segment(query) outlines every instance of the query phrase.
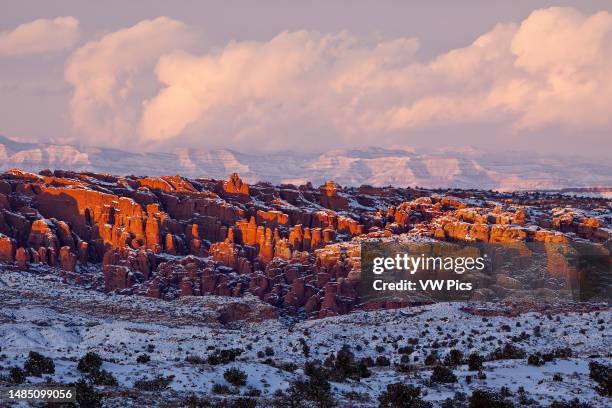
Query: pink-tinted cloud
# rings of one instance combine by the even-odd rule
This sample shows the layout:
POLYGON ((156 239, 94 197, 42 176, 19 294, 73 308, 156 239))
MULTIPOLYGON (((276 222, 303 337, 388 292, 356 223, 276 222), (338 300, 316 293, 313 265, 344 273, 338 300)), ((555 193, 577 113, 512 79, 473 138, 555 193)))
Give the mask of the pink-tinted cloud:
POLYGON ((20 25, 11 31, 0 32, 0 57, 10 57, 31 55, 59 51, 73 47, 78 39, 79 33, 79 21, 73 17, 67 17, 60 17, 53 19, 40 19, 20 25))
POLYGON ((166 19, 142 22, 135 26, 112 34, 77 51, 67 68, 66 77, 76 87, 71 109, 75 127, 88 134, 106 135, 103 140, 122 145, 137 143, 133 135, 138 134, 140 145, 175 144, 198 146, 229 146, 239 149, 319 149, 331 146, 359 146, 401 141, 402 136, 421 130, 447 126, 481 124, 521 132, 557 127, 577 131, 610 129, 609 102, 612 98, 612 16, 607 11, 585 16, 572 8, 551 8, 535 11, 519 24, 500 23, 466 47, 451 50, 425 62, 418 58, 418 41, 413 38, 367 41, 347 33, 325 34, 309 31, 282 32, 270 40, 233 42, 202 55, 185 52, 186 28, 177 22, 166 19), (127 97, 134 72, 150 69, 156 61, 154 74, 162 88, 154 95, 134 101, 127 97))
POLYGON ((133 142, 134 126, 140 115, 139 101, 133 99, 134 83, 138 81, 138 74, 151 70, 160 56, 172 50, 186 46, 194 40, 193 34, 185 24, 166 17, 160 17, 153 20, 144 20, 133 26, 110 33, 95 41, 90 42, 75 51, 67 63, 65 71, 65 79, 75 88, 70 103, 70 113, 75 131, 91 142, 103 145, 126 145, 133 142))

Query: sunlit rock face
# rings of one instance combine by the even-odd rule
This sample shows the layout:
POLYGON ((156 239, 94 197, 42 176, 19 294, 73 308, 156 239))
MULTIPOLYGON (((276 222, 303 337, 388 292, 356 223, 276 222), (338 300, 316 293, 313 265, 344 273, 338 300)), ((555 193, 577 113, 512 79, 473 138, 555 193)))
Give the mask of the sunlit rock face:
MULTIPOLYGON (((538 242, 556 244, 591 241, 610 249, 611 203, 607 198, 570 196, 560 193, 502 193, 480 190, 430 190, 419 188, 379 187, 345 187, 331 180, 319 186, 284 184, 278 186, 265 182, 248 184, 235 172, 226 181, 205 178, 120 176, 66 171, 44 171, 38 174, 11 169, 0 176, 0 261, 19 269, 28 270, 41 265, 58 269, 66 281, 85 284, 96 290, 172 300, 178 297, 216 295, 237 297, 250 293, 287 313, 313 317, 323 317, 346 313, 356 308, 364 309, 398 307, 405 303, 396 300, 363 302, 358 293, 360 278, 360 241, 367 239, 412 239, 488 243, 521 243, 538 242)), ((550 252, 546 269, 551 276, 569 276, 575 272, 562 254, 550 252)), ((513 276, 498 276, 497 286, 506 290, 520 289, 523 284, 513 276)))

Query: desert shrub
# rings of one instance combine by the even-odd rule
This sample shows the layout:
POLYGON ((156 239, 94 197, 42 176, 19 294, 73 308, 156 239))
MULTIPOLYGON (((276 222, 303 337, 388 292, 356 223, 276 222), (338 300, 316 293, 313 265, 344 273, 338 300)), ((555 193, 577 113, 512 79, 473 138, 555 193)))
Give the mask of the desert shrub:
POLYGON ((231 384, 238 387, 246 385, 247 375, 245 372, 237 368, 230 368, 224 372, 223 376, 226 381, 231 384))
POLYGON ((281 370, 289 372, 293 372, 299 367, 294 363, 291 362, 287 363, 283 363, 278 366, 281 370))
POLYGON ((77 368, 80 372, 87 373, 91 373, 99 370, 102 364, 102 359, 97 353, 93 352, 87 352, 78 362, 77 368))
POLYGON ((390 366, 390 360, 385 356, 379 355, 381 356, 377 356, 375 362, 376 366, 384 367, 389 366, 390 366))
POLYGON ((299 341, 301 343, 302 347, 302 351, 305 357, 308 358, 310 355, 310 348, 306 342, 307 341, 303 338, 300 338, 299 341))
POLYGON ((314 402, 318 407, 333 407, 336 405, 331 391, 331 387, 329 383, 325 378, 317 377, 311 377, 306 380, 298 380, 293 383, 292 386, 295 390, 293 392, 305 400, 314 402))
POLYGON ((467 399, 467 395, 465 393, 461 392, 456 392, 453 398, 448 398, 444 400, 440 406, 440 408, 452 408, 465 407, 465 403, 467 399))
MULTIPOLYGON (((223 401, 228 405, 225 405, 229 408, 256 408, 257 406, 257 402, 255 399, 246 397, 240 397, 233 400, 229 400, 223 401)), ((219 405, 216 406, 219 407, 219 405)))
POLYGON ((414 351, 414 347, 409 345, 407 346, 399 347, 397 351, 398 351, 399 354, 405 355, 409 355, 413 353, 414 351))
POLYGON ((21 384, 25 382, 27 376, 25 371, 19 367, 15 366, 10 368, 9 373, 9 381, 14 384, 21 384))
POLYGON ((410 365, 412 364, 402 363, 398 363, 395 368, 397 372, 406 373, 414 371, 414 366, 410 365))
POLYGON ((31 351, 27 359, 24 364, 24 369, 28 376, 35 376, 39 377, 43 374, 54 374, 55 370, 55 365, 52 359, 44 356, 39 353, 31 351))
POLYGON ((295 407, 312 406, 304 403, 304 401, 312 402, 315 407, 324 408, 334 407, 336 404, 331 391, 331 385, 328 380, 333 374, 340 376, 344 375, 346 367, 351 367, 349 371, 355 368, 359 364, 354 364, 354 360, 352 356, 343 352, 340 355, 340 363, 336 369, 337 359, 333 358, 328 359, 329 369, 320 365, 320 361, 316 362, 315 361, 307 362, 304 366, 305 379, 300 379, 295 381, 284 391, 278 391, 273 394, 273 398, 271 402, 274 407, 295 407))
POLYGON ((212 387, 212 392, 216 394, 224 395, 228 395, 233 393, 229 386, 225 385, 226 384, 215 383, 212 387))
POLYGON ((540 366, 544 365, 544 360, 537 354, 533 354, 528 357, 527 362, 529 365, 536 366, 540 366))
POLYGON ((272 347, 268 346, 269 347, 266 347, 264 351, 265 351, 265 355, 268 356, 272 356, 274 355, 274 351, 272 347))
POLYGON ((252 388, 250 387, 245 391, 243 395, 253 397, 257 397, 261 396, 261 390, 260 390, 256 388, 252 388))
POLYGON ((144 364, 149 363, 151 359, 149 355, 145 353, 143 353, 138 356, 136 360, 138 364, 139 363, 144 364))
POLYGON ((288 390, 285 400, 291 401, 296 400, 305 400, 314 402, 318 407, 323 408, 332 407, 336 405, 331 390, 331 386, 328 380, 328 372, 322 367, 312 362, 305 363, 304 372, 307 377, 305 380, 298 380, 292 383, 288 390))
POLYGON ((102 407, 102 395, 96 391, 92 384, 91 384, 84 379, 80 379, 79 381, 74 384, 70 384, 75 387, 75 395, 76 401, 79 407, 96 408, 102 407))
POLYGON ((352 401, 354 401, 362 403, 370 402, 371 399, 369 394, 364 392, 362 393, 355 391, 349 391, 343 393, 344 397, 352 401))
POLYGON ((453 371, 447 367, 443 366, 434 366, 430 379, 431 382, 438 383, 453 383, 457 382, 457 378, 453 371))
POLYGON ((328 374, 330 378, 335 381, 343 381, 348 378, 357 379, 369 377, 371 374, 368 368, 369 361, 362 359, 357 361, 355 358, 349 347, 345 345, 334 355, 328 357, 325 362, 325 366, 329 367, 328 374))
POLYGON ((444 365, 451 367, 454 367, 459 365, 462 364, 463 358, 463 353, 460 351, 456 349, 451 349, 448 355, 447 354, 444 360, 444 365))
POLYGON ((564 348, 557 348, 553 350, 552 354, 553 354, 555 358, 569 358, 573 356, 572 350, 569 346, 564 348))
POLYGON ((206 397, 199 398, 196 394, 192 393, 180 401, 180 406, 188 408, 211 408, 216 406, 206 397))
POLYGON ((469 408, 513 408, 514 404, 510 401, 505 399, 501 394, 491 390, 475 390, 470 397, 469 408))
POLYGON ((598 384, 595 388, 598 393, 603 396, 612 396, 612 367, 592 360, 589 364, 590 378, 594 380, 598 384))
POLYGON ((369 356, 361 359, 361 363, 365 365, 367 367, 372 367, 376 364, 375 363, 371 356, 370 358, 369 356))
POLYGON ((577 397, 572 400, 568 401, 553 401, 549 407, 550 408, 592 408, 592 405, 579 401, 577 397))
MULTIPOLYGON (((185 357, 185 361, 192 364, 203 364, 210 363, 211 355, 207 358, 203 358, 199 356, 191 354, 185 357)), ((215 364, 218 364, 218 358, 214 357, 217 358, 217 363, 215 364)))
POLYGON ((207 362, 211 365, 227 364, 234 361, 238 356, 242 354, 243 350, 235 348, 233 349, 226 349, 220 350, 208 356, 207 362))
POLYGON ((469 370, 474 371, 478 371, 482 369, 483 368, 483 364, 484 358, 480 355, 477 353, 471 353, 468 358, 468 366, 469 370))
POLYGON ((379 408, 428 408, 432 407, 432 403, 424 401, 420 398, 421 390, 420 388, 400 383, 388 384, 386 390, 379 397, 379 408))
POLYGON ((526 352, 510 343, 506 343, 503 347, 496 349, 491 355, 491 360, 514 359, 520 359, 526 356, 526 352))
POLYGON ((290 386, 286 391, 278 390, 273 393, 271 401, 271 406, 275 408, 285 408, 289 407, 296 408, 301 408, 304 406, 302 396, 298 395, 296 390, 294 386, 290 386))
POLYGON ((109 372, 105 370, 98 370, 100 371, 95 371, 89 374, 88 377, 94 385, 114 386, 118 386, 118 383, 115 377, 109 372))
POLYGON ((424 364, 429 366, 438 364, 439 362, 439 360, 437 355, 435 352, 431 352, 426 358, 425 357, 424 364))
POLYGON ((160 391, 166 389, 174 379, 174 375, 166 376, 159 375, 151 379, 142 378, 138 380, 134 383, 134 388, 141 390, 148 391, 160 391))

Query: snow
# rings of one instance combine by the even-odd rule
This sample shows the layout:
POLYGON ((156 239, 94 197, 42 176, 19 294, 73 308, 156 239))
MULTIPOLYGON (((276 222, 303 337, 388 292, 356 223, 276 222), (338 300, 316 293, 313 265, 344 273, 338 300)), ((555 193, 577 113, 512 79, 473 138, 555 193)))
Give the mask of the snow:
MULTIPOLYGON (((161 153, 150 152, 140 153, 101 148, 37 143, 16 143, 0 136, 0 170, 6 170, 16 167, 35 172, 48 168, 52 169, 60 167, 64 170, 91 171, 125 175, 130 174, 154 176, 173 174, 180 174, 187 177, 210 177, 223 179, 233 172, 238 172, 243 180, 250 183, 266 179, 274 184, 311 182, 317 186, 333 179, 341 185, 356 186, 363 184, 382 185, 495 189, 507 191, 513 190, 554 189, 612 185, 612 166, 580 157, 551 157, 532 154, 493 154, 481 151, 454 149, 431 151, 371 149, 357 150, 338 150, 316 154, 285 152, 266 154, 245 154, 226 149, 210 150, 181 148, 174 151, 161 153)), ((578 194, 609 197, 610 192, 576 192, 578 194)), ((570 190, 565 194, 575 194, 570 190)))
MULTIPOLYGON (((400 381, 421 386, 426 393, 425 399, 438 402, 460 391, 469 394, 475 389, 508 387, 514 393, 522 386, 531 397, 543 402, 576 397, 602 407, 610 402, 596 394, 588 369, 589 356, 598 355, 597 360, 612 363, 608 349, 612 339, 612 315, 608 309, 587 313, 567 312, 549 317, 533 312, 514 317, 493 316, 484 318, 464 312, 461 303, 441 303, 427 306, 385 311, 359 312, 325 319, 301 321, 286 319, 235 322, 234 326, 223 326, 214 317, 217 304, 243 300, 216 297, 186 298, 171 302, 145 298, 108 295, 64 284, 52 275, 5 270, 0 272, 4 285, 0 294, 0 334, 2 354, 7 355, 0 363, 4 367, 23 364, 29 351, 37 351, 54 359, 57 368, 53 380, 74 381, 80 376, 76 369, 77 360, 89 351, 96 351, 105 360, 102 368, 111 372, 123 387, 129 388, 140 378, 152 378, 157 375, 174 375, 170 390, 209 393, 214 383, 224 383, 223 372, 232 366, 247 372, 247 386, 259 389, 268 397, 302 375, 301 368, 292 373, 266 364, 256 353, 272 346, 275 364, 294 363, 301 367, 307 360, 326 358, 347 343, 357 358, 384 355, 391 359, 392 367, 374 367, 370 378, 333 384, 336 395, 351 391, 369 394, 374 402, 387 384, 400 381), (530 353, 548 352, 558 347, 572 347, 573 358, 557 359, 540 367, 528 366, 525 359, 484 362, 486 379, 479 379, 463 365, 454 370, 460 381, 456 384, 430 385, 426 382, 432 371, 421 363, 437 341, 440 345, 437 351, 442 358, 453 347, 467 353, 476 352, 486 355, 522 332, 530 334, 529 339, 514 344, 530 353), (216 366, 188 362, 185 358, 191 355, 205 359, 215 349, 241 348, 245 351, 233 362, 216 366), (416 372, 400 373, 393 368, 400 358, 395 348, 406 345, 409 338, 419 339, 411 360, 416 372), (304 356, 299 339, 304 339, 310 347, 310 357, 304 356), (141 353, 150 354, 151 362, 144 364, 135 362, 141 353), (535 326, 541 326, 541 337, 533 335, 535 326), (552 380, 554 373, 561 373, 562 382, 552 380), (510 332, 500 330, 501 325, 509 325, 510 332), (453 339, 459 341, 455 346, 447 342, 453 339), (470 385, 465 381, 468 375, 472 377, 470 385)), ((31 378, 31 382, 41 382, 44 378, 31 378)))

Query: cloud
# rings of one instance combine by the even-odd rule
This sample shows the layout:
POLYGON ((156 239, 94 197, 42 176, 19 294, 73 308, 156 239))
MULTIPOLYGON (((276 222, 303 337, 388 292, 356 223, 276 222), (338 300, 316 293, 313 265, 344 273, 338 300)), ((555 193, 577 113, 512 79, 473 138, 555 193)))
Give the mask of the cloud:
POLYGON ((60 17, 53 19, 40 19, 20 25, 11 31, 0 32, 0 57, 10 57, 32 55, 58 51, 71 48, 75 45, 79 35, 79 21, 73 17, 67 17, 60 17))
POLYGON ((65 79, 75 88, 70 103, 70 113, 74 130, 80 136, 100 145, 124 146, 134 142, 134 129, 140 114, 138 89, 135 85, 139 80, 139 74, 152 69, 160 55, 189 45, 194 40, 194 36, 187 26, 180 22, 166 17, 160 17, 153 20, 144 20, 133 26, 110 33, 95 41, 90 42, 75 51, 66 64, 65 79))
POLYGON ((97 142, 158 147, 179 145, 201 147, 223 146, 243 150, 310 149, 408 144, 412 135, 435 134, 435 129, 482 125, 498 134, 518 133, 525 134, 554 129, 574 132, 612 130, 608 104, 612 97, 612 16, 607 11, 585 16, 572 8, 550 8, 535 11, 520 23, 500 23, 465 47, 450 50, 426 62, 419 58, 417 38, 399 38, 374 41, 356 37, 346 32, 329 34, 310 31, 283 32, 268 41, 235 41, 201 55, 186 53, 184 45, 189 38, 188 31, 181 23, 165 18, 140 23, 133 27, 113 33, 77 51, 68 65, 65 77, 76 87, 71 109, 75 128, 88 135, 95 135, 97 142), (132 84, 138 72, 151 72, 153 65, 157 88, 133 97, 132 84))
POLYGON ((403 38, 367 44, 347 34, 327 35, 303 31, 282 33, 267 42, 236 42, 202 56, 174 53, 161 57, 155 73, 164 87, 156 96, 145 102, 140 127, 141 138, 148 141, 182 140, 194 145, 209 143, 251 148, 292 148, 296 146, 316 149, 317 145, 363 145, 383 140, 391 134, 399 134, 430 127, 475 123, 496 124, 518 131, 553 126, 581 129, 610 126, 609 102, 612 98, 612 16, 605 11, 586 17, 570 7, 536 10, 520 24, 500 24, 465 48, 451 50, 428 62, 418 61, 415 55, 419 43, 414 39, 403 38))

